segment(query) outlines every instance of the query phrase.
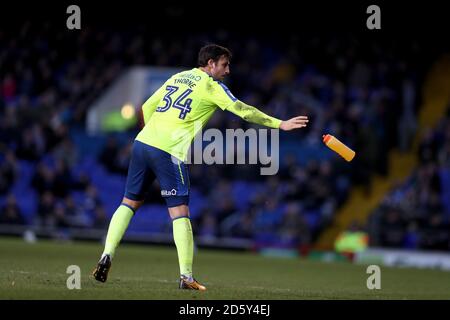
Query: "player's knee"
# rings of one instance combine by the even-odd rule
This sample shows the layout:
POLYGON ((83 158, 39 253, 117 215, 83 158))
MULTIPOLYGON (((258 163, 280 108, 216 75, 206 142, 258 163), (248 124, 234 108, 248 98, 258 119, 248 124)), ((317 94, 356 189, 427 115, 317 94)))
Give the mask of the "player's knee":
POLYGON ((145 200, 132 200, 125 197, 122 199, 122 203, 128 206, 135 212, 141 207, 144 201, 145 200))
POLYGON ((189 217, 189 207, 186 205, 184 204, 182 205, 171 207, 168 208, 169 214, 172 220, 177 218, 184 217, 189 217))

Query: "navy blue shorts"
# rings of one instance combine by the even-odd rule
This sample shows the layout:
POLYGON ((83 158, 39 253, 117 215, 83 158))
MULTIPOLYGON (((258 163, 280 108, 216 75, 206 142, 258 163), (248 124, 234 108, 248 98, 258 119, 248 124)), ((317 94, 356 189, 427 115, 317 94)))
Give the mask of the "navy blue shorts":
POLYGON ((156 177, 160 185, 162 197, 165 199, 168 207, 173 207, 189 203, 189 190, 190 186, 188 169, 185 163, 173 157, 168 153, 162 150, 135 140, 133 144, 132 153, 127 176, 125 195, 126 198, 137 201, 144 200, 149 189, 156 177))

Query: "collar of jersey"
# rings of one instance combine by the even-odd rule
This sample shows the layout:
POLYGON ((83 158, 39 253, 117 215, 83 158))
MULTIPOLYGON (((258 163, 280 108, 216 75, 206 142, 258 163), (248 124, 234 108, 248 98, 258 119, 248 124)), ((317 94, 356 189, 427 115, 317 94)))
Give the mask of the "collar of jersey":
POLYGON ((200 72, 205 74, 209 76, 209 77, 213 79, 213 81, 215 81, 219 83, 223 83, 219 80, 214 79, 211 75, 210 75, 204 71, 197 67, 193 69, 197 70, 200 71, 200 72))

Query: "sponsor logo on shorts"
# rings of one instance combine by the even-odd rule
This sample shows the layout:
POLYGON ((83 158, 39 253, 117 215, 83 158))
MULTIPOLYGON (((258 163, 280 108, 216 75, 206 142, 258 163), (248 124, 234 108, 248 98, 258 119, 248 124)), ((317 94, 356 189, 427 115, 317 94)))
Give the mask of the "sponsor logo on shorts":
POLYGON ((177 194, 177 191, 174 189, 170 190, 161 190, 161 196, 169 196, 173 195, 173 196, 177 194))

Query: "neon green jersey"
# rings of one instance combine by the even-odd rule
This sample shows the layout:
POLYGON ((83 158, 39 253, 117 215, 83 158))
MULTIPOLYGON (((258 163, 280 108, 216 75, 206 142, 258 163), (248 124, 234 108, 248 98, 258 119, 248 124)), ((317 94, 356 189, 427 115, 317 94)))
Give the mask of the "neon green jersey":
POLYGON ((183 161, 185 160, 191 143, 195 136, 204 126, 218 108, 223 110, 227 109, 248 121, 261 124, 275 128, 279 127, 281 121, 266 115, 255 108, 247 105, 236 99, 222 82, 215 80, 205 72, 195 67, 194 69, 177 73, 165 82, 142 106, 145 126, 137 136, 137 140, 162 150, 183 161))

